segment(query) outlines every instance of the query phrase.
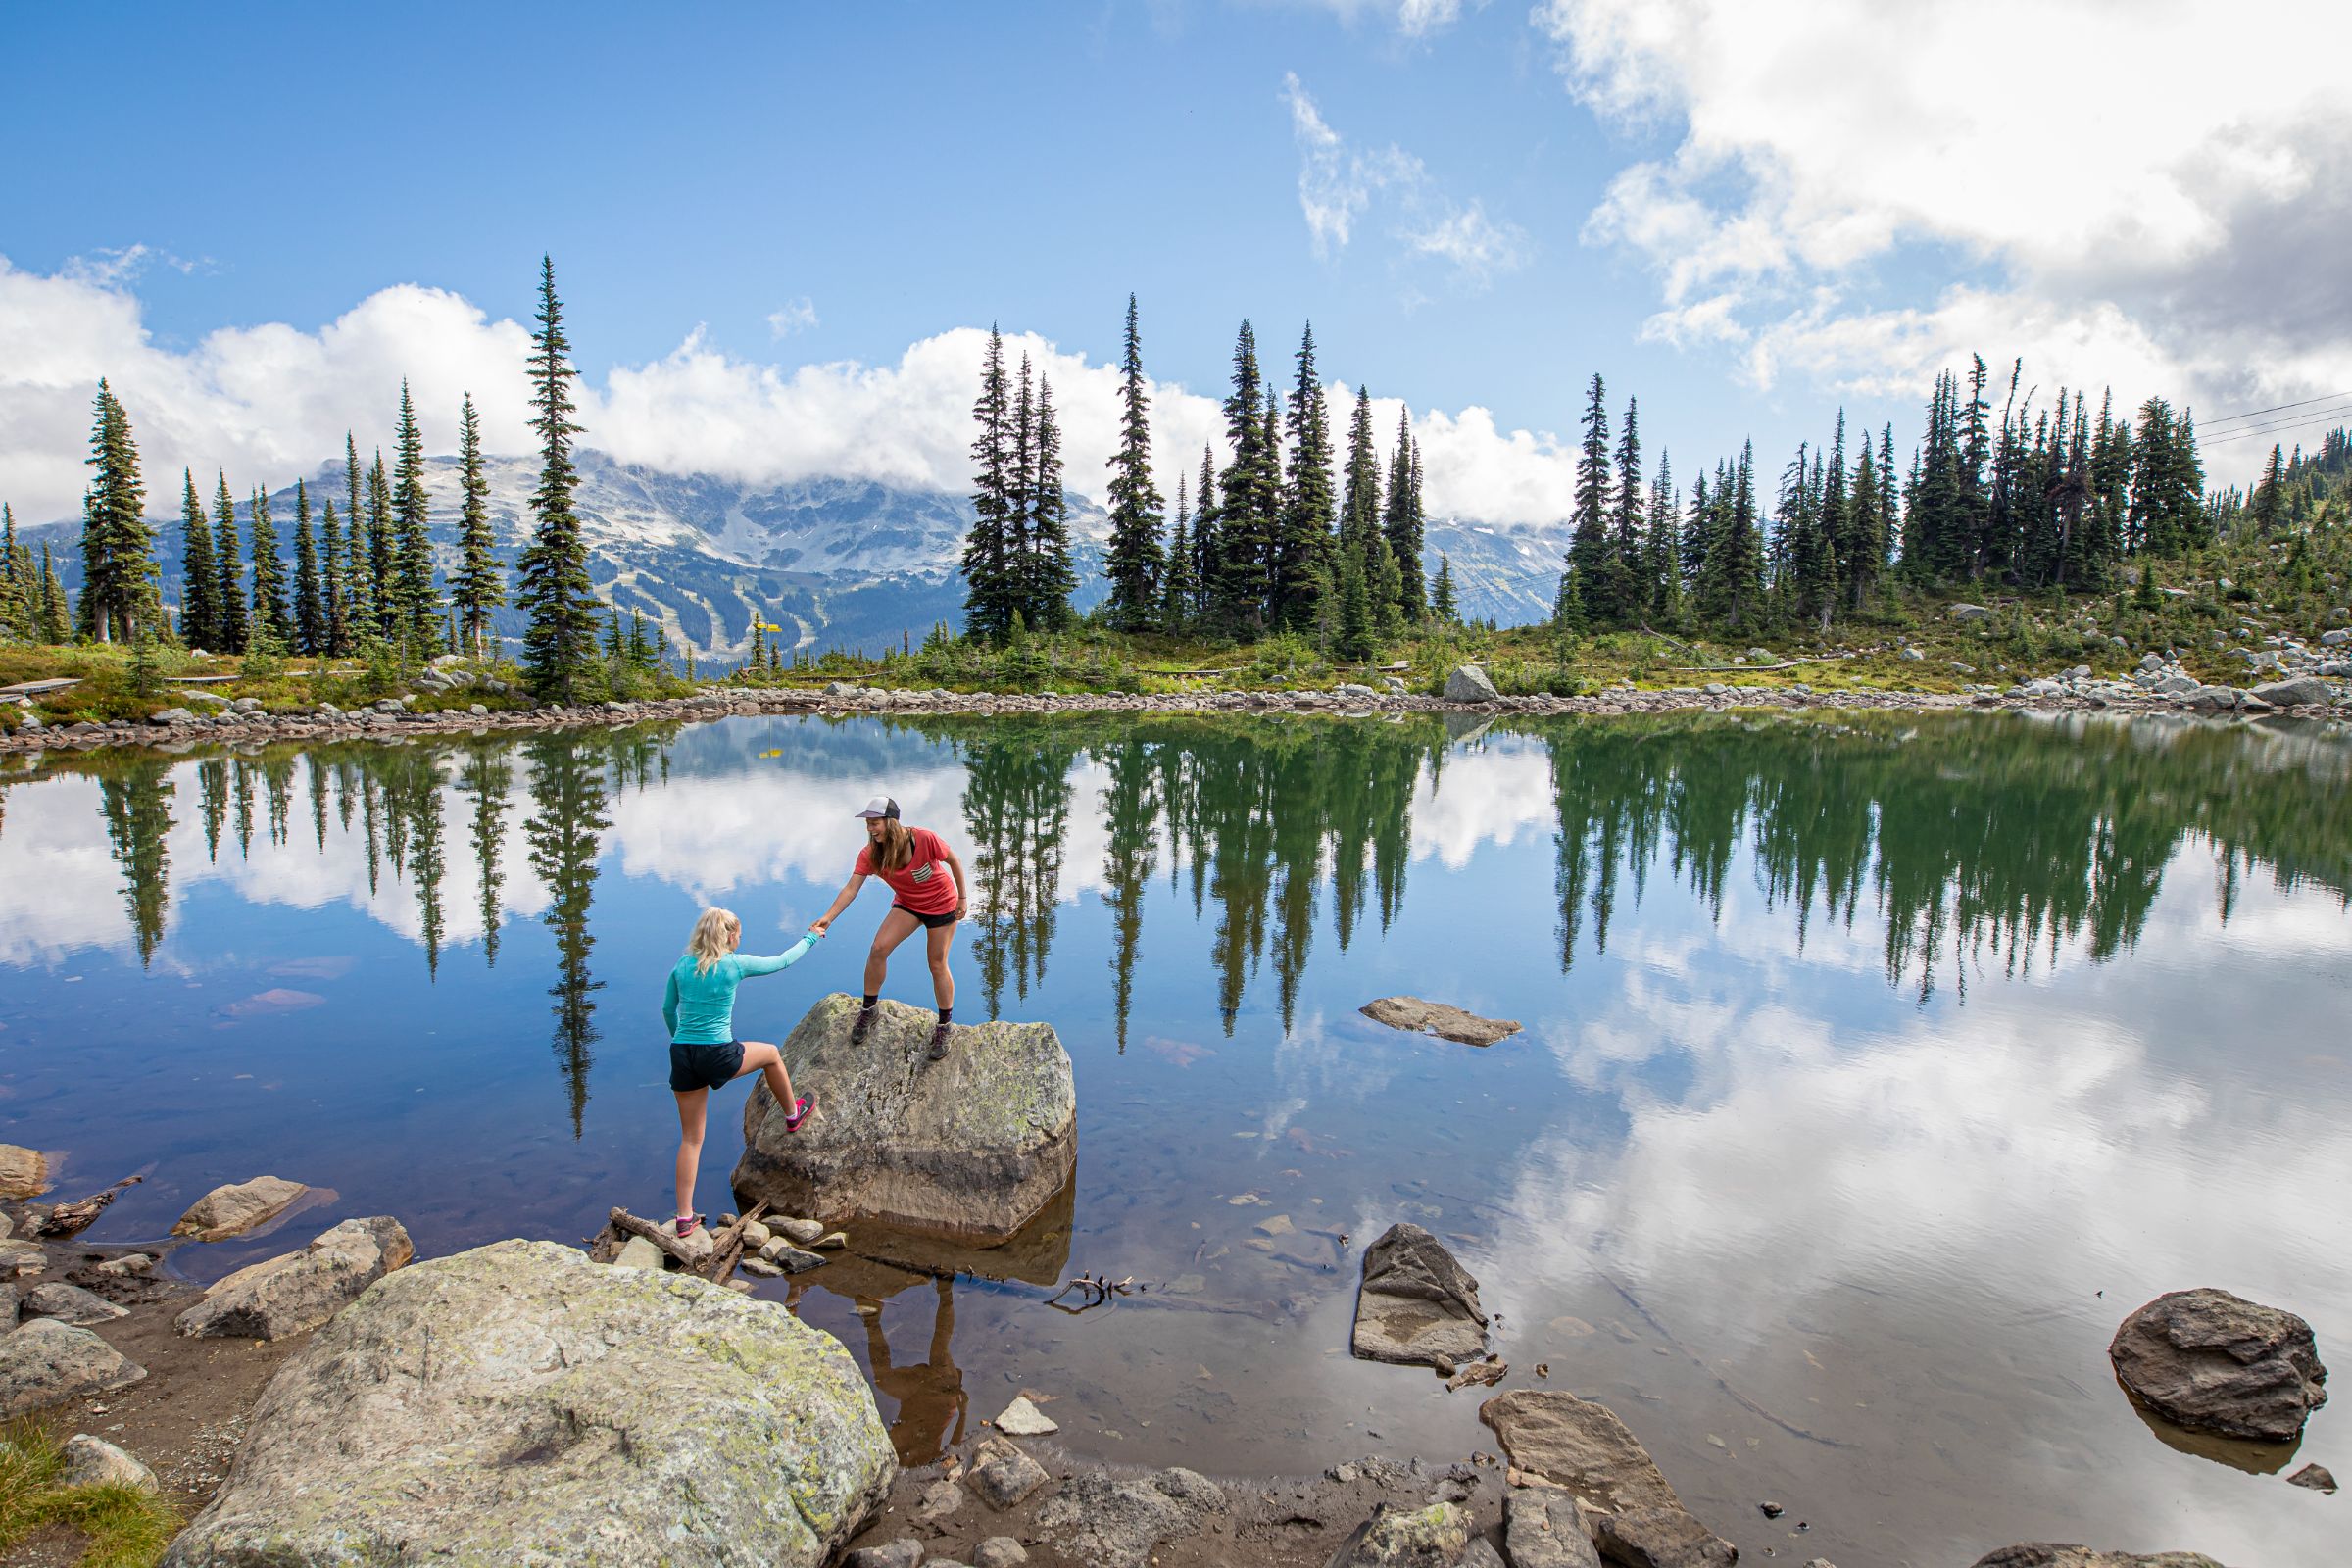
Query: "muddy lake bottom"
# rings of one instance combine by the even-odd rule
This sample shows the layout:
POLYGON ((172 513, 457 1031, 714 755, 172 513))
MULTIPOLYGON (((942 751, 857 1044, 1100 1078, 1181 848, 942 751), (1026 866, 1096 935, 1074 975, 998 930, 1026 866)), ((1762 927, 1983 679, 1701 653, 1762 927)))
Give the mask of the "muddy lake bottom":
MULTIPOLYGON (((1477 1275, 1511 1387, 1565 1388, 1618 1411, 1696 1513, 1752 1560, 1941 1565, 2024 1539, 2202 1552, 2245 1568, 2339 1562, 2344 1502, 2284 1484, 2307 1459, 2352 1474, 2352 1414, 2323 1408, 2292 1453, 2198 1445, 2143 1421, 2112 1380, 2104 1348, 2124 1314, 2161 1292, 2211 1284, 2306 1316, 2327 1354, 2352 1343, 2352 1223, 2334 1198, 2352 1161, 2351 746, 2321 727, 2074 714, 1709 714, 1464 723, 1310 717, 752 718, 635 728, 149 754, 47 754, 0 776, 0 1140, 56 1152, 62 1197, 146 1172, 84 1239, 107 1248, 154 1240, 206 1189, 270 1171, 329 1191, 270 1234, 172 1251, 170 1269, 199 1285, 356 1214, 397 1214, 426 1257, 515 1235, 583 1242, 613 1203, 659 1212, 676 1138, 659 1007, 662 978, 704 904, 738 910, 750 952, 787 947, 839 887, 861 836, 849 812, 878 792, 957 846, 973 878, 974 915, 956 934, 957 1015, 1051 1021, 1074 1058, 1081 1129, 1073 1187, 1015 1243, 937 1279, 912 1245, 853 1227, 853 1254, 800 1279, 760 1284, 859 1357, 907 1462, 933 1460, 1024 1390, 1043 1396, 1072 1456, 1226 1474, 1300 1474, 1370 1453, 1446 1461, 1496 1448, 1473 1390, 1346 1353, 1362 1249, 1396 1220, 1426 1225, 1477 1275), (1403 993, 1524 1024, 1485 1050, 1395 1032, 1356 1008, 1403 993), (1137 1280, 1137 1295, 1074 1315, 1047 1299, 1078 1271, 1137 1280)), ((739 1033, 777 1041, 821 994, 853 991, 884 898, 873 888, 808 960, 742 990, 739 1033)), ((741 1088, 716 1096, 699 1206, 719 1213, 740 1136, 741 1088)), ((929 1004, 909 949, 886 994, 929 1004)))

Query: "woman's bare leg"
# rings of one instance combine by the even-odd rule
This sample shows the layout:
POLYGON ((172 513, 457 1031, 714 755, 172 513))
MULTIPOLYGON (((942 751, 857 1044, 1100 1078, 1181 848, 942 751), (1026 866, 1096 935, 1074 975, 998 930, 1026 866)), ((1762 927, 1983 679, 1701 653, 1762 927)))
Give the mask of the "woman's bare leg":
POLYGON ((955 982, 949 962, 950 949, 956 925, 953 923, 944 926, 928 929, 926 935, 927 957, 938 1007, 943 1013, 953 1008, 955 997, 955 982))
POLYGON ((874 938, 866 959, 863 982, 865 995, 875 996, 880 993, 885 979, 888 959, 892 952, 921 926, 914 916, 894 906, 886 914, 874 938))
POLYGON ((681 1129, 681 1138, 675 1165, 676 1202, 675 1214, 681 1218, 693 1213, 693 1195, 706 1129, 709 1089, 696 1090, 675 1093, 681 1129))
POLYGON ((779 1050, 771 1043, 744 1042, 742 1061, 736 1076, 740 1077, 756 1071, 763 1075, 767 1088, 787 1116, 794 1112, 795 1098, 788 1072, 781 1061, 779 1050))

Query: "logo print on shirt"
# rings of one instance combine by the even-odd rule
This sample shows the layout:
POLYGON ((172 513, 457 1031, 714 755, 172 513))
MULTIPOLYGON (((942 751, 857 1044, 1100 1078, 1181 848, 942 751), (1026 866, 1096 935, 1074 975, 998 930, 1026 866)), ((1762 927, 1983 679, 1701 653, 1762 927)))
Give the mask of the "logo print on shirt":
POLYGON ((910 879, 918 884, 928 881, 932 874, 933 868, 932 864, 925 864, 911 871, 910 879))

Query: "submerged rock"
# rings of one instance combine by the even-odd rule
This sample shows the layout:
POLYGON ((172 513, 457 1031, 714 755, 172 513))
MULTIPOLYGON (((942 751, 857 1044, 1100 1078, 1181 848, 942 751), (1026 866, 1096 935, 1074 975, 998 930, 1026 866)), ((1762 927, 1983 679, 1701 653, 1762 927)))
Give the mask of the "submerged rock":
POLYGON ((818 1106, 798 1132, 789 1132, 764 1082, 755 1088, 745 1114, 745 1152, 733 1173, 733 1187, 745 1200, 763 1200, 780 1212, 835 1222, 870 1217, 912 1231, 991 1242, 1005 1240, 1040 1212, 1072 1178, 1076 1149, 1075 1096, 1070 1058, 1050 1024, 1002 1022, 957 1026, 944 1061, 926 1059, 934 1013, 886 1000, 863 1042, 849 1041, 858 999, 838 993, 818 1001, 780 1048, 798 1086, 808 1086, 818 1106))
POLYGON ((1159 1543, 1196 1530, 1212 1514, 1221 1513, 1226 1505, 1223 1490, 1197 1473, 1181 1467, 1145 1477, 1125 1480, 1091 1470, 1072 1478, 1039 1509, 1035 1522, 1047 1532, 1056 1534, 1065 1556, 1096 1568, 1143 1568, 1159 1543))
POLYGON ((1398 1222, 1368 1248, 1364 1256, 1351 1348, 1357 1357, 1396 1363, 1455 1364, 1483 1355, 1488 1319, 1478 1301, 1476 1281, 1430 1232, 1416 1225, 1398 1222))
MULTIPOLYGON (((1586 1505, 1585 1521, 1592 1542, 1607 1560, 1649 1568, 1726 1568, 1738 1559, 1738 1550, 1693 1518, 1640 1443, 1608 1407, 1562 1391, 1513 1391, 1485 1401, 1479 1415, 1496 1434, 1513 1467, 1562 1488, 1586 1505)), ((1560 1531, 1555 1513, 1551 1533, 1560 1531)))
POLYGON ((2319 1360, 2312 1327, 2298 1315, 2247 1301, 2226 1291, 2205 1288, 2164 1295, 2126 1317, 2108 1348, 2117 1378, 2131 1396, 2155 1413, 2180 1426, 2254 1441, 2288 1442, 2298 1438, 2310 1413, 2326 1402, 2326 1370, 2319 1360))
POLYGON ((1519 1021, 1485 1018, 1446 1004, 1431 1003, 1408 995, 1377 999, 1358 1009, 1376 1021, 1409 1032, 1432 1034, 1454 1042, 1481 1047, 1490 1046, 1521 1029, 1519 1021))
POLYGON ((2286 1479, 2290 1485, 2317 1491, 2331 1494, 2338 1490, 2336 1481, 2329 1470, 2318 1463, 2308 1463, 2286 1479))
POLYGON ((145 1369, 125 1357, 89 1330, 47 1318, 35 1318, 0 1338, 0 1420, 50 1406, 77 1396, 106 1392, 139 1382, 147 1376, 145 1369))
POLYGON ((174 1320, 178 1333, 191 1337, 239 1337, 270 1341, 319 1326, 354 1301, 372 1284, 407 1264, 414 1254, 410 1239, 396 1219, 378 1216, 345 1221, 313 1240, 305 1249, 249 1266, 224 1277, 174 1320))
POLYGON ((218 1187, 190 1206, 172 1227, 172 1235, 190 1237, 201 1242, 215 1242, 245 1233, 282 1215, 312 1190, 304 1184, 267 1175, 246 1182, 218 1187))
POLYGON ((709 1568, 749 1562, 817 1568, 880 1506, 898 1467, 866 1382, 841 1343, 769 1303, 686 1275, 595 1266, 581 1252, 550 1243, 510 1241, 416 1265, 386 1279, 339 1316, 280 1371, 260 1399, 226 1486, 166 1554, 166 1568, 443 1561, 548 1568, 580 1563, 709 1568))
POLYGON ((1443 693, 1445 700, 1451 702, 1476 703, 1490 703, 1499 701, 1499 693, 1483 667, 1475 665, 1462 665, 1454 669, 1447 678, 1443 693))

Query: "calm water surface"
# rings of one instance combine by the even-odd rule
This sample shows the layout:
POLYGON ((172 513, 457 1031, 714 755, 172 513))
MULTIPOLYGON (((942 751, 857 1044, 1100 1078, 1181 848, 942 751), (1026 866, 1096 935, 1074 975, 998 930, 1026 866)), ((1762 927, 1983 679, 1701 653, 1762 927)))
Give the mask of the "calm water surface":
MULTIPOLYGON (((1226 1471, 1303 1470, 1372 1450, 1454 1458, 1491 1444, 1470 1392, 1345 1354, 1360 1249, 1395 1219, 1439 1231, 1479 1278, 1515 1388, 1547 1380, 1617 1409, 1697 1512, 1751 1558, 1954 1565, 2017 1539, 2200 1550, 2245 1568, 2342 1562, 2352 1505, 2283 1484, 2306 1458, 2352 1477, 2352 1411, 2321 1411, 2297 1454, 2200 1447, 2144 1423, 2112 1382, 2103 1348, 2123 1314, 2162 1291, 2211 1283, 2304 1313, 2336 1362, 2352 1360, 2351 745, 2340 731, 1964 715, 1841 721, 1696 715, 1462 731, 1429 720, 762 720, 505 740, 48 759, 0 775, 0 1139, 63 1152, 69 1193, 145 1170, 91 1239, 151 1240, 210 1186, 270 1171, 333 1190, 274 1236, 175 1251, 172 1267, 203 1282, 352 1214, 397 1213, 428 1256, 514 1234, 580 1241, 613 1202, 660 1211, 675 1138, 659 1006, 662 980, 701 904, 736 907, 753 950, 780 949, 825 905, 860 841, 854 807, 882 790, 963 849, 981 914, 958 937, 959 1012, 1053 1021, 1076 1061, 1082 1133, 1075 1187, 1030 1235, 947 1281, 854 1257, 796 1282, 794 1309, 843 1339, 873 1374, 903 1453, 919 1462, 1031 1387, 1081 1454, 1226 1471), (1390 1033, 1354 1009, 1401 990, 1527 1023, 1487 1052, 1390 1033), (1152 1296, 1074 1317, 1043 1299, 1079 1269, 1150 1281, 1152 1296)), ((742 993, 742 1032, 777 1041, 822 991, 855 989, 878 889, 802 964, 742 993)), ((701 1202, 719 1211, 739 1134, 737 1089, 714 1115, 701 1202)), ((928 1004, 920 966, 903 956, 890 994, 928 1004)))

